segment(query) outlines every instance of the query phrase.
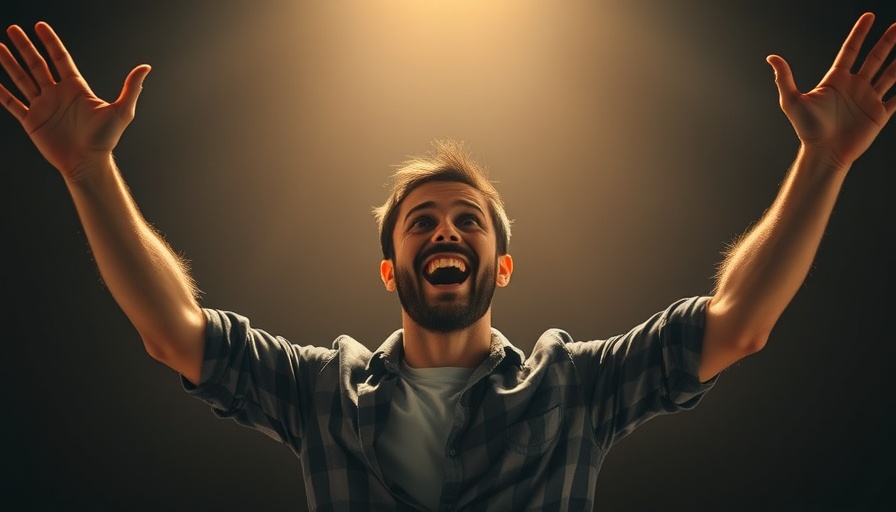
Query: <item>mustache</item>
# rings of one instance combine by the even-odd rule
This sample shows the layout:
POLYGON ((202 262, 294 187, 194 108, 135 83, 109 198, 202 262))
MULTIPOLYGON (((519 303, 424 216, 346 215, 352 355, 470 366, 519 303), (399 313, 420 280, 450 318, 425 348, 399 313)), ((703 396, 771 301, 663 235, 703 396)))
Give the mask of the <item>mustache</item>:
POLYGON ((478 266, 478 259, 473 251, 466 247, 455 244, 449 244, 442 243, 432 245, 421 252, 415 259, 414 268, 421 268, 424 261, 434 254, 458 254, 463 256, 474 268, 478 266))

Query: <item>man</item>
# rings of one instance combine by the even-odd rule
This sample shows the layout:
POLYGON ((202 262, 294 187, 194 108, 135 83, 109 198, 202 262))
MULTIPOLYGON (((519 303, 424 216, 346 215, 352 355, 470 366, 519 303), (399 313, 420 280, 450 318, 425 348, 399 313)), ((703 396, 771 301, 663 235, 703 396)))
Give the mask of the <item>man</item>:
POLYGON ((456 144, 441 144, 434 158, 413 160, 396 177, 398 186, 378 213, 384 257, 380 272, 386 289, 400 293, 403 326, 374 355, 348 337, 337 338, 333 348, 298 347, 254 328, 239 314, 200 308, 192 281, 181 262, 140 216, 112 159, 112 150, 131 118, 148 65, 133 69, 118 100, 111 105, 93 97, 58 38, 45 23, 35 27, 60 80, 18 26, 7 31, 22 60, 21 66, 5 46, 0 49, 0 61, 25 102, 0 89, 0 103, 19 120, 45 158, 61 172, 71 194, 105 282, 141 336, 149 353, 184 376, 187 390, 212 404, 218 413, 254 427, 288 444, 301 458, 312 509, 562 509, 591 509, 598 467, 612 445, 649 417, 695 406, 720 371, 764 346, 768 334, 804 279, 848 168, 868 147, 896 109, 894 100, 883 101, 896 80, 896 65, 883 66, 896 40, 896 26, 890 27, 853 74, 852 67, 874 18, 870 14, 860 17, 829 72, 815 90, 801 95, 783 58, 771 55, 783 108, 803 145, 775 202, 758 224, 734 247, 722 265, 713 297, 683 299, 621 336, 603 341, 575 343, 562 331, 546 331, 527 360, 490 323, 490 307, 493 288, 509 284, 514 264, 506 250, 511 231, 499 195, 456 144))

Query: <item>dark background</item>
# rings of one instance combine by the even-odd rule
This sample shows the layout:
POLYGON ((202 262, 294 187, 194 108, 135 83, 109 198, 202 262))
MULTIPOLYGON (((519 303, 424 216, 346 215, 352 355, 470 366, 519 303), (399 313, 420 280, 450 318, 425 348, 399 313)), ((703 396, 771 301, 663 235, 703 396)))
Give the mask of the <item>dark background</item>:
MULTIPOLYGON (((255 325, 302 344, 328 345, 343 332, 374 348, 399 325, 399 301, 378 282, 379 247, 370 208, 384 201, 386 178, 407 155, 428 152, 435 137, 464 140, 497 180, 515 222, 511 250, 517 264, 512 285, 496 294, 493 323, 527 353, 543 329, 560 326, 579 339, 605 338, 624 331, 679 297, 709 293, 721 250, 764 213, 795 154, 798 143, 781 111, 766 54, 778 53, 790 61, 801 89, 809 90, 826 71, 855 20, 866 9, 879 13, 872 39, 896 18, 894 2, 585 0, 548 2, 417 0, 368 2, 206 1, 2 1, 1 26, 48 21, 56 28, 98 96, 114 100, 128 71, 140 62, 153 64, 136 115, 115 154, 142 212, 191 263, 206 305, 249 315, 255 325)), ((255 432, 213 417, 207 407, 183 393, 175 373, 145 355, 139 337, 101 284, 63 181, 35 150, 12 116, 0 113, 0 214, 2 218, 2 419, 0 429, 0 508, 13 510, 302 510, 306 507, 299 462, 289 450, 255 432)), ((896 126, 891 124, 852 169, 810 276, 774 330, 767 348, 724 374, 696 411, 650 421, 611 451, 598 480, 597 502, 601 511, 880 510, 894 506, 894 399, 891 374, 894 358, 894 177, 896 126)))

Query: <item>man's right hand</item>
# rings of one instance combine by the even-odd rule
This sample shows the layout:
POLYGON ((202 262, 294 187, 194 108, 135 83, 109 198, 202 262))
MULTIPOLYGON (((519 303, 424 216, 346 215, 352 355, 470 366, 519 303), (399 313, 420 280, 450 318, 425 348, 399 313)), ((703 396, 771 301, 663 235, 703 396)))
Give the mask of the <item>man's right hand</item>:
POLYGON ((0 42, 0 63, 25 100, 21 100, 0 84, 0 102, 21 124, 43 156, 69 181, 76 181, 108 159, 125 129, 134 117, 136 103, 144 80, 151 68, 147 65, 139 65, 130 72, 116 101, 109 103, 97 97, 80 74, 70 55, 52 28, 43 21, 35 25, 35 32, 43 44, 59 78, 54 78, 47 62, 22 29, 14 25, 8 28, 7 33, 18 52, 25 67, 19 64, 7 46, 0 42))

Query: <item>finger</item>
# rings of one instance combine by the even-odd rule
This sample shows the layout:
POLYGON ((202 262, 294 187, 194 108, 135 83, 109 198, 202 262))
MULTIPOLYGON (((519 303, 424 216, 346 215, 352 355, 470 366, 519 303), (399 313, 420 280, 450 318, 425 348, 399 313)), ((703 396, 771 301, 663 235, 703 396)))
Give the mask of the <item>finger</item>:
POLYGON ((876 93, 882 98, 887 95, 889 91, 896 82, 896 61, 890 63, 884 71, 880 74, 873 87, 876 93))
POLYGON ((20 27, 13 25, 6 31, 14 44, 34 81, 41 88, 47 86, 52 85, 55 81, 45 61, 28 37, 20 27))
POLYGON ((49 24, 42 22, 38 22, 35 27, 36 32, 38 36, 43 43, 60 79, 68 77, 77 77, 81 76, 73 60, 61 40, 49 24))
POLYGON ((892 24, 886 31, 868 54, 857 75, 865 78, 869 80, 873 79, 883 65, 896 43, 896 24, 892 24))
POLYGON ((0 85, 0 104, 16 118, 20 122, 22 122, 27 114, 28 108, 5 88, 4 86, 0 85))
POLYGON ((24 71, 6 45, 0 43, 0 64, 15 84, 16 86, 29 101, 40 93, 40 91, 29 74, 24 71))
POLYGON ((791 69, 787 62, 781 57, 777 55, 770 55, 766 59, 773 69, 775 73, 775 80, 779 93, 779 99, 782 109, 791 103, 800 93, 796 86, 791 69))
POLYGON ((136 103, 142 89, 142 85, 144 80, 152 68, 148 65, 141 65, 133 69, 129 74, 126 79, 119 97, 113 104, 119 109, 119 114, 128 119, 132 119, 135 115, 136 103))
POLYGON ((885 112, 886 110, 888 116, 892 116, 896 110, 896 97, 894 97, 884 103, 885 112))
POLYGON ((854 64, 865 38, 870 30, 872 24, 875 16, 871 13, 865 13, 859 18, 844 42, 833 64, 836 69, 838 67, 850 70, 854 64))

